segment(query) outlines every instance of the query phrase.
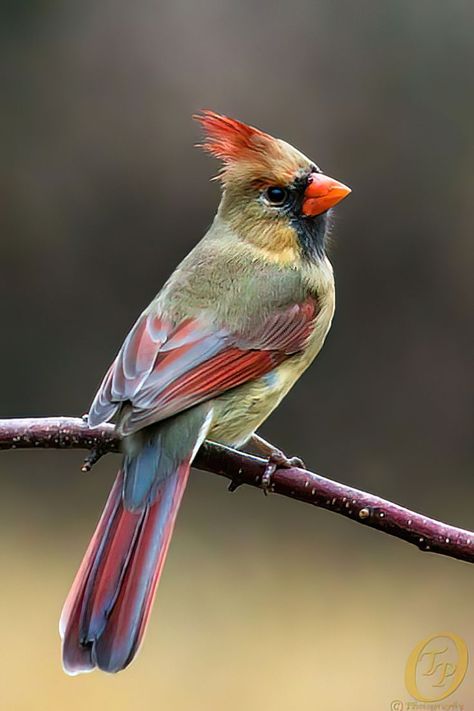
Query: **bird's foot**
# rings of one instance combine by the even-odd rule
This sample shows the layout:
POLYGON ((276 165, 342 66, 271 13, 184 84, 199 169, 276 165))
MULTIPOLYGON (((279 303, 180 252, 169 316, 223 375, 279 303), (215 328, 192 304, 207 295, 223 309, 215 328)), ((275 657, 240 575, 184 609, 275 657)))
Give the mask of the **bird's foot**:
POLYGON ((305 464, 301 458, 297 457, 288 457, 280 450, 274 450, 268 457, 265 469, 261 481, 261 487, 263 490, 265 495, 267 495, 272 486, 272 477, 275 471, 279 468, 291 468, 295 467, 302 468, 306 468, 305 464))
POLYGON ((243 482, 238 480, 239 479, 232 479, 228 485, 228 491, 232 493, 233 492, 240 486, 244 483, 243 482))
POLYGON ((103 455, 105 453, 103 448, 98 445, 97 446, 93 446, 84 460, 81 469, 82 472, 89 472, 92 468, 99 460, 103 455))

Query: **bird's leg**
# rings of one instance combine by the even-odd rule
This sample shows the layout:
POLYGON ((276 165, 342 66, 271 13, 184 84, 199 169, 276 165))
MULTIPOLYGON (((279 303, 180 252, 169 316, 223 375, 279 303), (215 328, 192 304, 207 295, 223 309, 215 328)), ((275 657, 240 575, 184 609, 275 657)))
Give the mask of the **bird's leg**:
MULTIPOLYGON (((103 448, 99 444, 95 444, 97 445, 92 446, 88 454, 85 458, 81 467, 81 471, 85 472, 89 472, 92 468, 99 460, 105 452, 103 448)), ((82 417, 83 422, 88 423, 88 413, 85 413, 82 417)))
POLYGON ((89 472, 92 468, 99 460, 105 452, 101 446, 97 445, 92 447, 88 455, 84 459, 81 469, 82 472, 89 472))
POLYGON ((235 479, 232 479, 228 485, 227 490, 232 493, 240 486, 242 485, 242 482, 235 479))
POLYGON ((287 457, 283 451, 268 442, 257 434, 253 434, 248 441, 258 453, 262 455, 268 460, 262 477, 261 484, 263 490, 266 495, 271 485, 271 478, 277 468, 290 468, 295 467, 306 468, 302 459, 298 457, 287 457))

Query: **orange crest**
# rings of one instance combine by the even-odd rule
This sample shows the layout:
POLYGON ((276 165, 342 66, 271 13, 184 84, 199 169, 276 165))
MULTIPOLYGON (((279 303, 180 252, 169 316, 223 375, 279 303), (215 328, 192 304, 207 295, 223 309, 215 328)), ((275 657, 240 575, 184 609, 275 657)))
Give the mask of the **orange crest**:
POLYGON ((201 125, 205 134, 205 142, 200 145, 203 149, 216 157, 228 162, 251 159, 256 151, 261 151, 264 144, 274 139, 258 129, 231 118, 221 115, 209 110, 205 110, 201 113, 193 116, 201 125))
POLYGON ((202 126, 205 136, 204 142, 198 145, 211 155, 220 159, 224 162, 223 177, 229 173, 229 169, 244 164, 256 168, 263 165, 268 166, 269 153, 275 152, 277 142, 274 138, 254 127, 234 119, 221 115, 209 110, 205 110, 198 114, 193 116, 202 126))
POLYGON ((205 135, 204 143, 198 145, 210 154, 222 160, 224 164, 219 177, 226 182, 233 180, 263 179, 267 182, 285 183, 292 178, 297 170, 303 166, 308 165, 309 161, 298 151, 290 146, 254 127, 234 119, 221 115, 209 110, 205 110, 193 117, 200 123, 205 135))

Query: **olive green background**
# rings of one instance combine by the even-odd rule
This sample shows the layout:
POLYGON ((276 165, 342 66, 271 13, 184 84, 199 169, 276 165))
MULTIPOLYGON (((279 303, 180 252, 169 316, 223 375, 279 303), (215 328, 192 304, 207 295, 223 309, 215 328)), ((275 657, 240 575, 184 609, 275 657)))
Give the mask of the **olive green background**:
MULTIPOLYGON (((353 195, 336 211, 332 256, 337 278, 337 309, 334 325, 319 359, 264 427, 262 434, 318 471, 458 525, 472 528, 471 343, 473 244, 474 6, 470 0, 340 0, 163 2, 12 0, 0 3, 0 221, 1 417, 85 413, 100 379, 135 318, 209 224, 217 204, 216 164, 192 148, 200 134, 189 116, 199 108, 211 108, 248 121, 297 145, 331 175, 352 186, 353 195)), ((146 642, 135 664, 116 678, 97 674, 71 679, 61 671, 57 623, 62 603, 110 487, 119 460, 110 455, 88 475, 80 474, 81 452, 7 452, 1 454, 0 542, 0 708, 5 711, 113 708, 117 711, 226 709, 383 711, 394 699, 409 700, 403 681, 405 662, 417 641, 443 629, 463 636, 474 655, 473 572, 467 564, 433 556, 321 510, 249 489, 227 494, 223 479, 194 471, 180 515, 146 642)), ((474 697, 474 667, 450 700, 469 705, 474 697)))

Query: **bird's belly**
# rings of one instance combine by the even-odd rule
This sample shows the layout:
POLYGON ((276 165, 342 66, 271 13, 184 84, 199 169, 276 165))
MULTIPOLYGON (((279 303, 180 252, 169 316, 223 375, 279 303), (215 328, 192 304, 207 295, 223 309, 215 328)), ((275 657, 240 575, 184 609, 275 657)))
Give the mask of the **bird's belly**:
POLYGON ((319 298, 320 308, 313 332, 304 351, 290 357, 270 372, 263 376, 224 393, 214 400, 214 414, 208 438, 229 446, 238 447, 243 445, 268 417, 321 350, 332 321, 335 306, 333 281, 331 276, 329 288, 319 298))
POLYGON ((241 447, 261 425, 278 405, 294 384, 316 356, 323 344, 324 337, 311 342, 305 352, 291 357, 273 370, 260 378, 233 389, 216 398, 214 402, 214 415, 208 438, 214 441, 234 447, 241 447))
POLYGON ((216 398, 215 402, 213 419, 208 438, 214 441, 234 447, 242 446, 277 406, 283 396, 276 371, 272 372, 256 380, 233 389, 216 398))

